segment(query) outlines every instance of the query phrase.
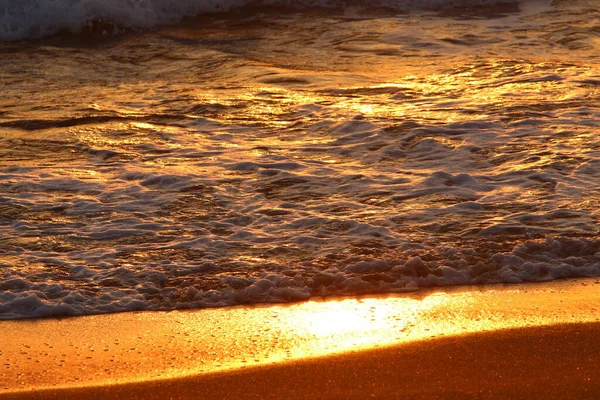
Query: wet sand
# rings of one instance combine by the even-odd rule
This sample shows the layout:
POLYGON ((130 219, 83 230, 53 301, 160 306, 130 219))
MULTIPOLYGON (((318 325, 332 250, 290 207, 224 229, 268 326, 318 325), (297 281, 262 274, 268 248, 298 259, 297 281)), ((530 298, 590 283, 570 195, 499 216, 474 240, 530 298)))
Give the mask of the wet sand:
POLYGON ((128 313, 57 320, 5 321, 0 323, 0 359, 2 363, 0 397, 8 399, 51 398, 58 399, 153 398, 157 399, 234 398, 597 398, 600 392, 600 286, 598 278, 536 284, 475 287, 432 291, 388 297, 318 301, 285 306, 271 306, 161 313, 128 313))
POLYGON ((366 350, 347 354, 214 374, 113 386, 59 390, 8 396, 9 399, 37 398, 42 399, 106 399, 111 398, 134 399, 229 399, 237 398, 278 399, 288 398, 297 399, 404 398, 423 399, 432 398, 527 398, 596 399, 600 394, 600 323, 538 327, 465 335, 374 350, 366 350))

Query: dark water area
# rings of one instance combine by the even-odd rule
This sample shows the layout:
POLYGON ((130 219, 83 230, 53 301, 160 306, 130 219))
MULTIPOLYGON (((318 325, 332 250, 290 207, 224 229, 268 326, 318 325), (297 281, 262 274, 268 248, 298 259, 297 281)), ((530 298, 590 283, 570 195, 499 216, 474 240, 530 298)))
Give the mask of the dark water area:
POLYGON ((450 1, 304 4, 298 7, 222 3, 217 11, 201 1, 181 1, 181 8, 161 9, 159 0, 141 3, 146 10, 117 8, 118 0, 82 10, 76 0, 72 1, 71 14, 59 14, 56 1, 46 9, 0 7, 0 83, 4 91, 0 99, 0 319, 296 301, 312 297, 410 291, 427 286, 536 281, 600 274, 599 208, 600 204, 600 12, 595 1, 454 2, 450 1))

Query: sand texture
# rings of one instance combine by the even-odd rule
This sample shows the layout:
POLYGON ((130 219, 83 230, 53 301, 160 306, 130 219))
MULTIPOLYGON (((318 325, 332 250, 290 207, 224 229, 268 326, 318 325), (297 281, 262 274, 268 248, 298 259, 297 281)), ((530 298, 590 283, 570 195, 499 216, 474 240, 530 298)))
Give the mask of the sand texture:
POLYGON ((317 301, 281 306, 244 307, 159 313, 126 313, 63 319, 8 321, 0 323, 1 398, 174 398, 403 398, 469 397, 500 398, 596 398, 600 392, 600 285, 597 278, 511 286, 505 285, 440 290, 385 297, 317 301))

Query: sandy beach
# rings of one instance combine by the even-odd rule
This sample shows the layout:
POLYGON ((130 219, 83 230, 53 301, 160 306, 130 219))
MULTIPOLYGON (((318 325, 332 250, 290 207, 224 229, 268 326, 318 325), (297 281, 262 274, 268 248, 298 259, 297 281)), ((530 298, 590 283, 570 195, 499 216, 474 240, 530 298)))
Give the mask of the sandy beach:
POLYGON ((73 399, 103 399, 112 398, 135 399, 227 399, 235 398, 282 399, 414 398, 418 399, 441 398, 525 398, 596 399, 600 390, 600 353, 597 348, 600 337, 600 323, 528 328, 466 335, 374 350, 365 350, 342 355, 311 359, 229 372, 121 385, 86 388, 77 388, 10 395, 6 398, 73 399), (565 337, 575 337, 579 343, 565 342, 565 337))
POLYGON ((396 398, 600 399, 600 0, 0 0, 0 297, 0 399, 329 399, 396 398))
POLYGON ((153 398, 157 399, 234 398, 596 398, 600 390, 600 313, 600 281, 596 278, 532 284, 440 289, 392 296, 336 299, 285 305, 165 312, 125 313, 61 319, 2 321, 0 359, 2 363, 0 397, 4 399, 48 398, 55 399, 153 398))

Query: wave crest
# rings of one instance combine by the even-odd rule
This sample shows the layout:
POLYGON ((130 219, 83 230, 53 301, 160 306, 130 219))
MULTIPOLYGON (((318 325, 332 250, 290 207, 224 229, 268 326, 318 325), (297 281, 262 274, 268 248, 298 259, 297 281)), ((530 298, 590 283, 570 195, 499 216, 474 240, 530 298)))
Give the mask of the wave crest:
POLYGON ((500 3, 515 2, 504 0, 375 0, 350 1, 334 0, 301 0, 297 1, 285 0, 21 0, 17 2, 13 0, 0 0, 0 40, 11 41, 49 36, 61 31, 76 33, 100 26, 104 27, 108 26, 118 29, 145 29, 160 25, 177 23, 184 18, 204 13, 225 12, 245 6, 277 6, 310 7, 321 6, 326 7, 350 5, 368 7, 383 6, 404 11, 416 8, 427 8, 477 6, 492 6, 500 3))

